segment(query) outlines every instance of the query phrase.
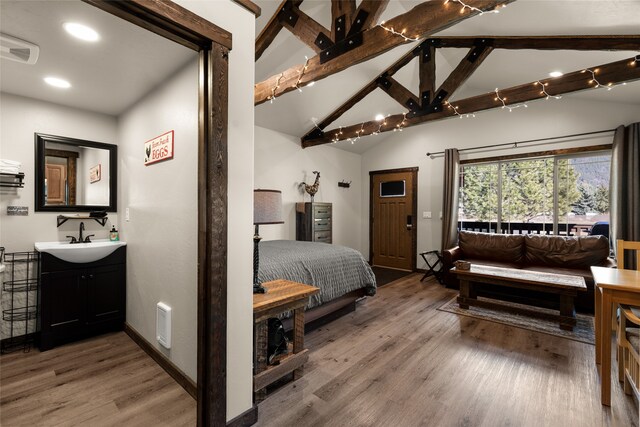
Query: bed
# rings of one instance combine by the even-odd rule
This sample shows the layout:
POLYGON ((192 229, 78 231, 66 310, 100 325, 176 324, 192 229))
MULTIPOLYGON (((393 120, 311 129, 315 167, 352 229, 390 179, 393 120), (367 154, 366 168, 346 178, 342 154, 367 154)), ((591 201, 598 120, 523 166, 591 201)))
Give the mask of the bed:
POLYGON ((275 240, 260 242, 259 275, 259 281, 265 282, 277 279, 285 279, 315 286, 320 288, 320 292, 310 298, 308 306, 306 319, 307 323, 346 308, 355 309, 355 300, 363 296, 373 296, 376 292, 376 281, 375 276, 369 265, 360 253, 353 249, 333 244, 303 241, 275 240))

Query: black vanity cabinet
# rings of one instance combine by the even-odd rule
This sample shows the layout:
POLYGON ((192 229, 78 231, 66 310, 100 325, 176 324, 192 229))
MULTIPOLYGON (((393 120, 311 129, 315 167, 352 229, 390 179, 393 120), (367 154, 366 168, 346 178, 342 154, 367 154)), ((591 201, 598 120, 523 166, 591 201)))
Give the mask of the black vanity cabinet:
POLYGON ((39 347, 42 352, 61 344, 110 331, 122 330, 126 313, 126 246, 122 246, 106 257, 95 262, 80 264, 67 262, 43 252, 40 257, 39 309, 40 317, 39 347))

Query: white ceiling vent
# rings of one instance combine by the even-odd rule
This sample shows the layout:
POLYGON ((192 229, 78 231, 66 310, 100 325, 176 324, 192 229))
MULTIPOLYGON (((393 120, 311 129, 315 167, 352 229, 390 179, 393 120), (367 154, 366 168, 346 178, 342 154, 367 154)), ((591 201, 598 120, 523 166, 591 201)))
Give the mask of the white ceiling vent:
POLYGON ((0 58, 7 59, 31 65, 35 64, 37 62, 39 55, 39 47, 36 45, 5 34, 0 34, 0 58))

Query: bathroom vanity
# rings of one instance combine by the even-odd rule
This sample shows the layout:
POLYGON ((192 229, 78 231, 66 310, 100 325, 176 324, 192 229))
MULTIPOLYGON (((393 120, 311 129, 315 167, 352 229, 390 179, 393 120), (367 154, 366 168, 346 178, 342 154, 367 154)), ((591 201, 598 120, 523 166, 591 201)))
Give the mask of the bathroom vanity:
POLYGON ((66 243, 36 243, 36 248, 40 253, 40 284, 38 298, 40 318, 38 342, 41 351, 47 350, 61 344, 111 331, 122 330, 126 314, 126 243, 120 242, 98 241, 73 245, 66 243))

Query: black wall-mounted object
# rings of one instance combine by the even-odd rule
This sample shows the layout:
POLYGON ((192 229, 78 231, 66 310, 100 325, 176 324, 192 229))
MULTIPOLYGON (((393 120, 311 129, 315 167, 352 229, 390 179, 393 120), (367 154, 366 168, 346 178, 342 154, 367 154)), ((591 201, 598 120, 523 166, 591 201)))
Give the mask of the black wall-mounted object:
POLYGON ((35 133, 35 206, 34 210, 38 212, 87 212, 100 210, 110 212, 117 212, 117 145, 99 142, 91 141, 59 136, 35 133), (109 163, 108 167, 109 173, 109 191, 108 204, 102 205, 85 205, 73 203, 69 204, 47 204, 45 184, 46 170, 46 160, 48 149, 46 144, 55 144, 56 150, 61 151, 60 146, 68 145, 71 150, 78 147, 103 150, 108 151, 109 163))
POLYGON ((344 181, 338 182, 338 186, 344 188, 350 188, 351 181, 347 182, 343 180, 344 181))

